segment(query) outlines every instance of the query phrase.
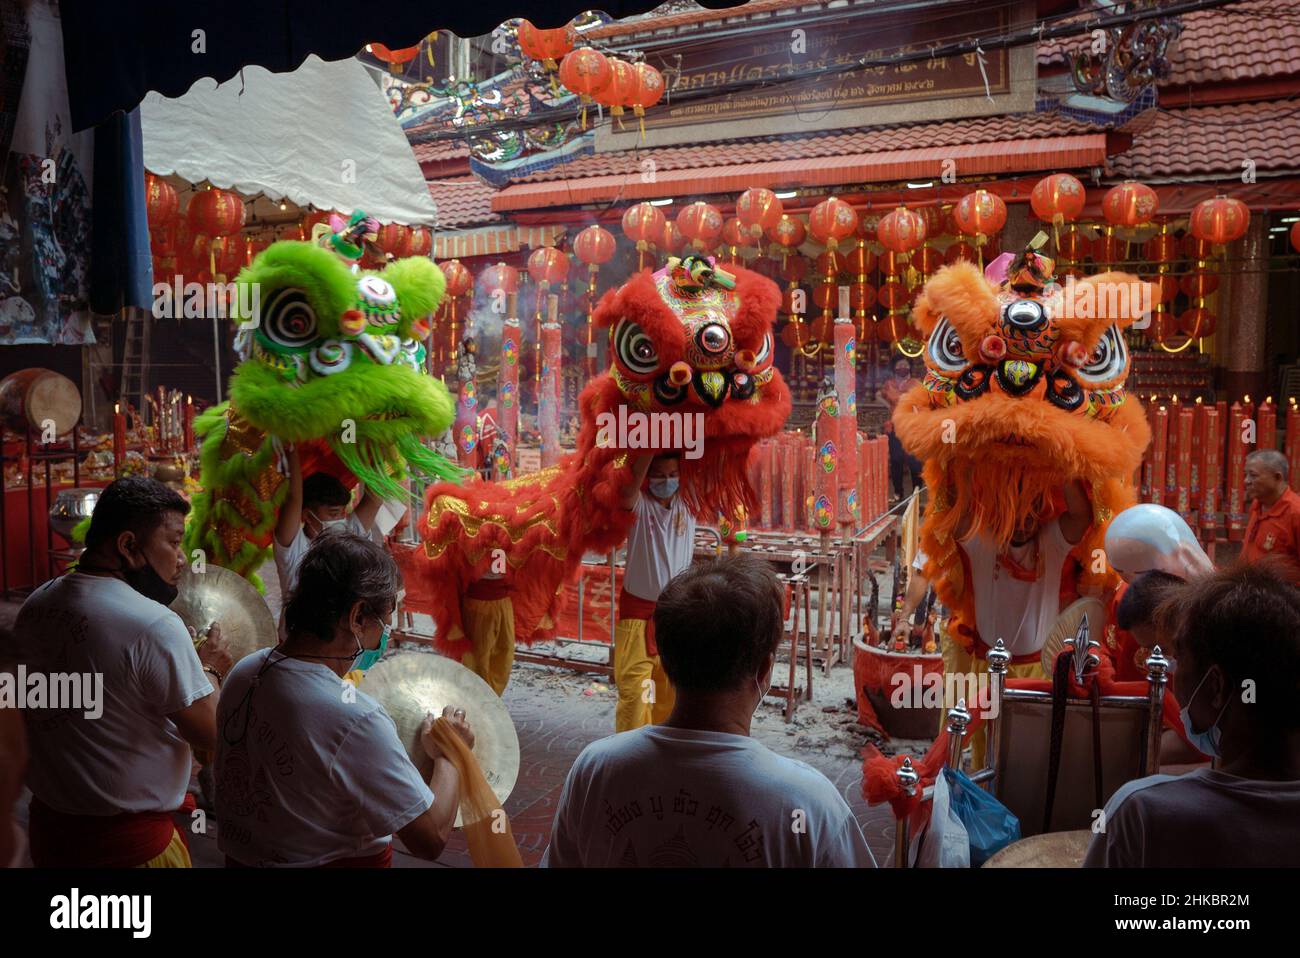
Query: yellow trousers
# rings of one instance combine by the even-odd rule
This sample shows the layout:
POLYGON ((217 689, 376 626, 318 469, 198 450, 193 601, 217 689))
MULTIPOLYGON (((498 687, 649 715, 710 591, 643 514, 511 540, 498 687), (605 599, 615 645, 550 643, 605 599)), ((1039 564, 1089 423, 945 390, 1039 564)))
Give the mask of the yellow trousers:
MULTIPOLYGON (((942 639, 942 652, 945 676, 944 689, 944 710, 940 717, 939 727, 941 731, 947 727, 947 709, 955 707, 958 688, 971 688, 970 679, 975 678, 982 695, 987 687, 988 660, 968 653, 950 637, 945 630, 942 639), (949 675, 959 676, 964 680, 960 683, 947 681, 949 675)), ((986 730, 982 727, 969 738, 972 754, 971 771, 978 771, 985 766, 987 746, 986 730)), ((1044 678, 1045 674, 1038 661, 1008 664, 1007 678, 1044 678)))
POLYGON ((462 601, 462 624, 471 646, 460 662, 485 680, 499 696, 503 694, 509 680, 515 653, 515 637, 512 602, 509 598, 483 600, 466 597, 462 601))
POLYGON ((178 830, 174 830, 172 838, 168 846, 163 852, 146 862, 136 867, 141 868, 188 868, 192 867, 191 857, 182 837, 178 830))
POLYGON ((658 657, 649 655, 646 645, 646 621, 642 619, 620 619, 616 624, 614 648, 614 674, 618 695, 615 719, 616 731, 620 732, 663 722, 671 712, 676 696, 658 657))

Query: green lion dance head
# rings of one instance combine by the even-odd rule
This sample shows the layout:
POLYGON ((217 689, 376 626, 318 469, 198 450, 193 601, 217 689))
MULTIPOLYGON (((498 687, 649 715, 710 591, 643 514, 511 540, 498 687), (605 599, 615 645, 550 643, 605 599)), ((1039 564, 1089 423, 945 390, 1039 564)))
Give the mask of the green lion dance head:
POLYGON ((396 261, 381 272, 355 272, 330 250, 309 243, 279 242, 262 252, 237 278, 255 292, 256 316, 234 316, 242 324, 235 345, 244 361, 236 370, 229 387, 233 406, 251 425, 288 443, 323 439, 351 472, 382 496, 396 499, 404 494, 397 482, 407 464, 422 475, 456 479, 461 473, 421 444, 420 437, 439 436, 454 419, 454 404, 442 383, 422 372, 432 315, 442 301, 446 279, 429 259, 415 257, 396 261))
POLYGON ((242 360, 230 378, 229 401, 205 412, 194 423, 201 440, 201 493, 195 497, 187 533, 187 548, 204 548, 209 561, 258 581, 254 571, 268 557, 275 521, 288 489, 278 447, 290 442, 328 459, 328 451, 371 490, 389 500, 402 500, 409 495, 400 482, 411 472, 425 479, 461 480, 464 473, 420 441, 443 434, 454 419, 454 404, 442 382, 422 372, 432 315, 442 301, 446 282, 437 265, 419 256, 395 261, 381 271, 355 271, 330 249, 306 242, 278 242, 265 249, 239 276, 232 317, 241 325, 234 344, 242 360))

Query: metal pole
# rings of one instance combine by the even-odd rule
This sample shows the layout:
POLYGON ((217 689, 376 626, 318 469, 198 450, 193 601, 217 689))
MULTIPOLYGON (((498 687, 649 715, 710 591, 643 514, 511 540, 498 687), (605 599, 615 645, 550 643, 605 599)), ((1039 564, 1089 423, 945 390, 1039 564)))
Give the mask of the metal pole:
POLYGON ((218 318, 214 315, 213 320, 214 350, 214 368, 216 380, 216 400, 218 404, 222 402, 223 389, 222 387, 221 364, 221 344, 218 318))
POLYGON ((987 736, 988 747, 986 757, 986 767, 993 768, 994 774, 987 789, 996 797, 1000 788, 1000 778, 997 774, 1003 715, 1005 685, 1011 656, 1002 639, 998 638, 994 646, 987 655, 988 671, 991 687, 991 706, 987 736))

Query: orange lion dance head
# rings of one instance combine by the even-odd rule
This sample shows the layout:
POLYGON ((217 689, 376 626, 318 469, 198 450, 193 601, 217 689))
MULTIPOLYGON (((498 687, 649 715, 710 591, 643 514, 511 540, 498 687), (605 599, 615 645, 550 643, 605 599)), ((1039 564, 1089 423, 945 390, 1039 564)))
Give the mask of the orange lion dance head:
POLYGON ((925 380, 902 397, 892 418, 901 443, 925 463, 926 482, 933 492, 926 524, 942 543, 963 514, 970 513, 973 528, 1004 543, 1019 524, 1053 511, 1053 493, 1070 480, 1082 480, 1092 497, 1097 528, 1133 499, 1131 481, 1150 436, 1141 405, 1123 389, 1131 361, 1122 331, 1140 319, 1155 301, 1153 287, 1126 273, 1105 273, 1061 284, 1052 279, 1052 262, 1028 250, 1017 258, 1000 284, 992 282, 972 264, 959 262, 942 269, 927 283, 913 310, 916 321, 928 338, 925 380))

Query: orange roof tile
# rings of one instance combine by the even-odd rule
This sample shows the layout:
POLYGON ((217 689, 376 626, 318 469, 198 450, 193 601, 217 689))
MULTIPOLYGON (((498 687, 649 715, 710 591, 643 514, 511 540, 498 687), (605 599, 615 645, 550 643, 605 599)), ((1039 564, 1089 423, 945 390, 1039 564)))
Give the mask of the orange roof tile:
MULTIPOLYGON (((1162 86, 1215 83, 1300 73, 1300 0, 1244 0, 1226 7, 1183 14, 1181 18, 1184 30, 1168 51, 1172 73, 1162 86)), ((1044 65, 1068 59, 1091 44, 1091 35, 1083 35, 1046 41, 1038 46, 1038 63, 1044 65)))
POLYGON ((495 190, 472 175, 427 181, 428 189, 437 207, 439 229, 453 229, 468 226, 499 222, 502 218, 492 210, 491 202, 495 190))
POLYGON ((1134 135, 1129 150, 1112 158, 1110 168, 1115 176, 1171 178, 1193 176, 1214 178, 1242 176, 1244 160, 1253 161, 1256 174, 1297 171, 1295 144, 1300 141, 1300 101, 1277 101, 1172 110, 1159 109, 1143 113, 1125 129, 1134 135))

